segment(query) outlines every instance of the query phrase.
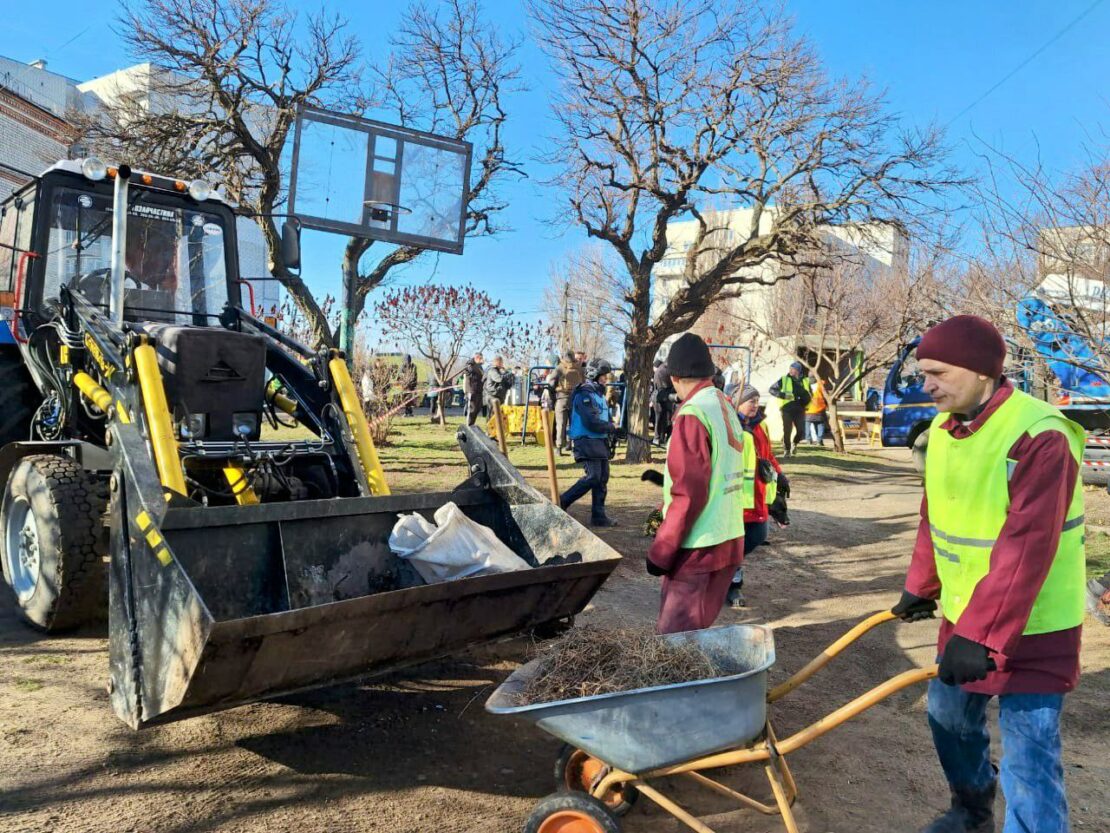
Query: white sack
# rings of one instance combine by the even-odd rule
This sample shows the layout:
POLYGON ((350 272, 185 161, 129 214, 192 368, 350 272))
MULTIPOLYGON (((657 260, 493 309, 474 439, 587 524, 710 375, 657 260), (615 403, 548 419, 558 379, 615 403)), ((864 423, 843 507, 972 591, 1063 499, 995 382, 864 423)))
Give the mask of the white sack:
POLYGON ((448 502, 436 511, 434 525, 418 514, 405 514, 400 516, 392 531, 389 541, 390 549, 399 557, 409 560, 420 575, 429 584, 476 576, 528 569, 529 565, 498 539, 492 530, 467 518, 453 502, 448 502))

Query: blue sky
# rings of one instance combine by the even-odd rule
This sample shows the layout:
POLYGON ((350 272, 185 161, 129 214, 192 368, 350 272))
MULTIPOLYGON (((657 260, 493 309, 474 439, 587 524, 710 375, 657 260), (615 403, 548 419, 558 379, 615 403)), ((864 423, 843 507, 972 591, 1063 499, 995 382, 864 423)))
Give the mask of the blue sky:
MULTIPOLYGON (((816 46, 833 75, 868 78, 887 93, 890 108, 909 123, 946 123, 956 162, 974 173, 984 141, 1028 161, 1035 159, 1060 172, 1083 162, 1084 145, 1102 145, 1102 126, 1110 127, 1110 106, 1104 81, 1110 74, 1110 50, 1106 50, 1104 33, 1110 29, 1110 3, 1076 0, 996 2, 935 0, 931 2, 794 0, 786 7, 816 46), (980 101, 981 96, 1030 58, 1029 63, 980 101), (1046 48, 1045 44, 1086 11, 1082 19, 1046 48)), ((514 229, 497 239, 471 239, 463 256, 432 255, 395 279, 402 282, 472 282, 527 318, 538 309, 552 264, 586 241, 583 232, 550 223, 559 196, 541 185, 544 169, 529 161, 530 178, 505 188, 511 206, 502 221, 514 229)), ((0 35, 0 54, 19 60, 48 59, 50 69, 84 81, 132 62, 113 31, 116 5, 102 0, 49 0, 8 10, 0 35)), ((546 107, 551 78, 538 51, 526 41, 520 57, 529 91, 510 100, 508 142, 518 158, 532 160, 553 130, 546 107)), ((402 4, 328 0, 322 5, 345 16, 371 56, 383 53, 386 34, 401 14, 402 4)), ((306 244, 305 276, 317 293, 338 293, 342 239, 310 232, 306 244)), ((527 28, 522 3, 486 0, 487 17, 511 36, 527 28)))

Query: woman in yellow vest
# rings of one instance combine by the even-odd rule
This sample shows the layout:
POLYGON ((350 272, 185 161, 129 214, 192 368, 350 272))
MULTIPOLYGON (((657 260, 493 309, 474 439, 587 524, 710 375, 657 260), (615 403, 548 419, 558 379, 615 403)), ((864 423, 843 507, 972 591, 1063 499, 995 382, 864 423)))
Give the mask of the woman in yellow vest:
POLYGON ((927 391, 939 410, 929 435, 920 526, 903 596, 892 612, 908 621, 931 617, 939 599, 943 616, 938 641, 940 672, 928 690, 928 716, 935 747, 951 791, 951 808, 923 829, 923 833, 994 832, 993 805, 999 779, 1006 802, 1004 833, 1066 833, 1069 829, 1061 759, 1060 718, 1064 697, 1078 683, 1081 624, 1084 616, 1084 495, 1076 483, 1085 443, 1084 430, 1053 407, 1016 389, 1001 375, 1007 347, 992 324, 975 316, 956 316, 927 331, 916 351, 927 391), (999 771, 991 765, 986 710, 989 699, 998 696, 1002 749, 999 771))

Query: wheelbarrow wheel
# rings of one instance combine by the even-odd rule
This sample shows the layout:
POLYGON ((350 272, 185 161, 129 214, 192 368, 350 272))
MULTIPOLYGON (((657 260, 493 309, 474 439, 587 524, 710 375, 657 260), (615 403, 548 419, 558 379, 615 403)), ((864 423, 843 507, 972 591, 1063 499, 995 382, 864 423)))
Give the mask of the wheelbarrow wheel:
POLYGON ((535 808, 529 817, 524 827, 524 833, 620 833, 621 827, 619 819, 609 811, 604 804, 588 795, 576 792, 562 792, 547 796, 535 808))
MULTIPOLYGON (((566 792, 591 794, 594 786, 608 773, 609 767, 604 762, 569 744, 564 744, 555 764, 555 780, 557 789, 566 792)), ((623 785, 606 793, 601 800, 608 810, 616 816, 623 816, 631 809, 640 794, 635 788, 623 785)))

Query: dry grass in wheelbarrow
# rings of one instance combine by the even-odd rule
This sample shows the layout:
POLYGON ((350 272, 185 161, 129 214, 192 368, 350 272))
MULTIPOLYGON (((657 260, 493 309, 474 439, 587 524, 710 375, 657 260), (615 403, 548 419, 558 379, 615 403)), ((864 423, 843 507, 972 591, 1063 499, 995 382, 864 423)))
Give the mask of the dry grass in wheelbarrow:
POLYGON ((526 686, 520 698, 522 704, 543 703, 719 677, 725 671, 706 653, 694 644, 673 644, 661 638, 649 629, 640 627, 609 627, 584 626, 573 629, 560 638, 540 647, 535 655, 541 662, 541 671, 526 686))

